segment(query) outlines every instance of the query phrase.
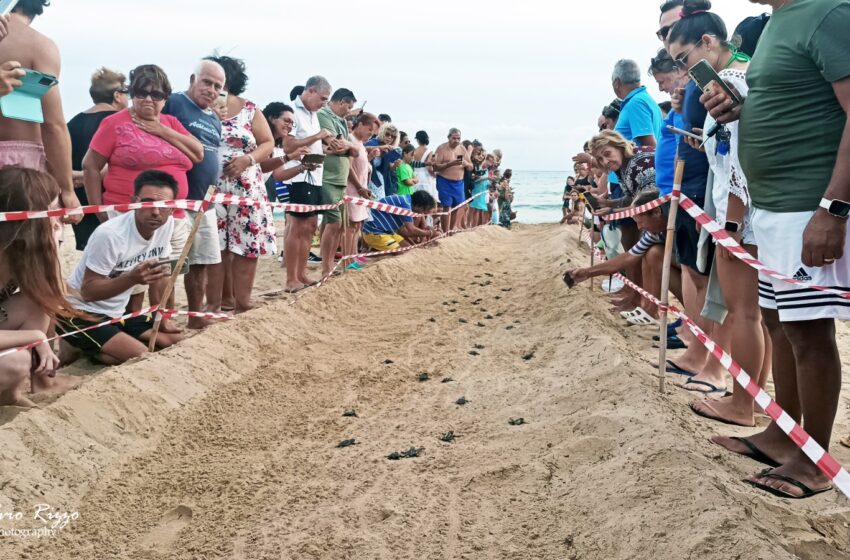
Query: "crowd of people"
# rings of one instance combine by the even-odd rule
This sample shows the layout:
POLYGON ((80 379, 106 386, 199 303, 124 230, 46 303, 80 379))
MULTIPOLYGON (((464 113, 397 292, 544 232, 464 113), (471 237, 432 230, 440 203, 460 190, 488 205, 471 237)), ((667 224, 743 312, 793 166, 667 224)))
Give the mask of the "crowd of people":
POLYGON ((193 210, 162 207, 0 223, 0 351, 39 342, 54 332, 65 336, 59 349, 48 343, 0 358, 0 405, 33 406, 26 393, 62 389, 67 380, 56 376, 57 367, 81 356, 114 366, 146 353, 151 337, 156 348, 170 347, 183 339, 182 326, 165 317, 157 330, 150 312, 105 326, 101 324, 155 306, 175 309, 174 295, 166 296, 167 282, 175 272, 184 275, 191 329, 203 329, 209 323, 201 314, 250 310, 258 259, 266 257, 283 262, 282 287, 288 294, 301 291, 343 267, 359 271, 367 261, 340 258, 366 252, 380 252, 410 246, 492 222, 509 228, 512 217, 511 170, 501 171, 502 152, 485 149, 481 142, 464 140, 461 131, 452 127, 443 143, 433 150, 428 132, 418 131, 412 139, 385 115, 366 113, 349 88, 333 88, 326 78, 316 75, 291 91, 285 100, 268 100, 264 108, 245 96, 249 78, 244 61, 228 56, 210 55, 185 72, 189 78, 184 91, 174 91, 170 77, 156 64, 141 64, 127 73, 102 67, 91 77, 91 106, 66 122, 56 79, 60 75, 59 52, 54 42, 30 26, 49 4, 47 0, 19 0, 9 15, 0 17, 0 98, 13 99, 32 76, 54 82, 41 96, 37 119, 10 114, 0 113, 0 213, 137 202, 202 201, 211 193, 247 198, 260 203, 195 205, 193 210), (69 275, 61 270, 58 248, 70 223, 80 259, 69 275), (371 200, 416 214, 412 216, 342 202, 345 195, 371 200), (283 231, 277 231, 273 202, 300 205, 285 214, 283 231), (191 237, 186 270, 173 270, 191 237), (316 277, 307 264, 321 261, 322 275, 316 277), (318 255, 311 250, 318 234, 318 255))
MULTIPOLYGON (((591 267, 566 271, 568 286, 595 277, 620 272, 652 294, 659 296, 670 202, 631 219, 605 220, 605 216, 619 209, 639 206, 672 192, 676 165, 684 163, 681 192, 702 208, 748 252, 770 268, 802 282, 850 292, 850 259, 845 254, 850 197, 850 36, 850 0, 753 0, 773 8, 772 13, 746 19, 732 32, 708 0, 668 0, 661 5, 656 35, 662 46, 644 66, 626 58, 616 63, 611 77, 615 100, 605 106, 597 121, 599 132, 574 159, 576 176, 570 178, 564 192, 564 223, 572 223, 594 215, 592 244, 603 247, 609 259, 591 267), (642 84, 644 69, 671 101, 658 104, 642 84)), ((850 308, 842 297, 761 275, 712 239, 689 214, 679 209, 675 217, 671 289, 690 317, 764 388, 772 374, 776 402, 825 449, 829 449, 842 383, 834 320, 850 318, 850 308)), ((665 364, 667 372, 681 377, 680 388, 700 396, 690 406, 694 413, 717 422, 755 428, 758 407, 742 387, 727 385, 725 369, 679 321, 669 326, 667 346, 685 351, 665 364)), ((787 498, 805 498, 830 489, 830 481, 774 422, 766 429, 745 437, 713 436, 714 444, 771 467, 745 479, 757 488, 787 498)), ((632 289, 625 288, 611 294, 615 310, 634 325, 658 319, 658 309, 632 289)))

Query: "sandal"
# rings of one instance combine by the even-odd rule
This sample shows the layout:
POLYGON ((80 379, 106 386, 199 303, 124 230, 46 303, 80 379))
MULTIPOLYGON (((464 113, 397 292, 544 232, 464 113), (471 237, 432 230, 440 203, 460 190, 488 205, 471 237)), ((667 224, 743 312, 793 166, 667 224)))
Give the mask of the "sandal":
POLYGON ((639 307, 633 311, 631 316, 625 318, 627 322, 632 325, 652 325, 656 326, 659 325, 658 321, 651 316, 643 308, 639 307))
POLYGON ((778 480, 785 482, 800 489, 804 494, 797 496, 781 490, 748 479, 744 479, 745 482, 759 489, 778 497, 789 499, 805 499, 834 489, 832 484, 824 488, 813 490, 805 484, 791 477, 773 472, 773 469, 764 469, 758 476, 762 478, 766 478, 778 480))

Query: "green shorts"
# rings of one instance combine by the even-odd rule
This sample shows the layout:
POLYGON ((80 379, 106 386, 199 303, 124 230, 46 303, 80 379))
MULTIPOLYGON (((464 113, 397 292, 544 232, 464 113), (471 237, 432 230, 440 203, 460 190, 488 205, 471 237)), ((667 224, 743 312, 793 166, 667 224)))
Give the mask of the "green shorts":
MULTIPOLYGON (((323 184, 321 188, 322 194, 322 205, 333 204, 337 204, 342 200, 346 186, 342 186, 327 184, 323 184)), ((325 223, 341 223, 341 208, 339 207, 332 210, 327 210, 323 212, 325 223)))

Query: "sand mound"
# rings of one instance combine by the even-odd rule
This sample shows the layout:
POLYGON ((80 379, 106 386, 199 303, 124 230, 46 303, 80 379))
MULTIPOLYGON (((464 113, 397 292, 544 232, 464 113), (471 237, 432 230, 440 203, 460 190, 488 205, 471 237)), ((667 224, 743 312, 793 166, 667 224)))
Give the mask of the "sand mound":
MULTIPOLYGON (((850 502, 834 491, 802 503, 791 503, 758 493, 739 481, 760 466, 721 452, 706 440, 717 427, 692 415, 685 407, 689 397, 674 390, 660 397, 652 373, 648 331, 624 327, 608 313, 603 297, 583 287, 567 292, 558 276, 568 261, 586 262, 573 230, 541 225, 509 232, 494 227, 466 234, 343 277, 292 305, 277 301, 162 353, 100 374, 49 406, 19 415, 0 429, 0 511, 29 510, 38 502, 81 515, 53 539, 3 539, 11 557, 50 559, 344 558, 605 559, 839 559, 850 554, 850 502), (390 462, 386 455, 412 447, 424 447, 423 457, 390 462), (450 444, 437 439, 451 429, 458 437, 450 444), (358 445, 336 449, 339 441, 355 437, 358 445), (511 426, 507 420, 523 416, 527 425, 511 426), (352 407, 359 417, 342 417, 352 407)), ((848 433, 847 400, 843 400, 838 434, 848 433)), ((850 452, 835 448, 836 458, 850 465, 850 452)), ((0 521, 0 528, 27 524, 0 521)))

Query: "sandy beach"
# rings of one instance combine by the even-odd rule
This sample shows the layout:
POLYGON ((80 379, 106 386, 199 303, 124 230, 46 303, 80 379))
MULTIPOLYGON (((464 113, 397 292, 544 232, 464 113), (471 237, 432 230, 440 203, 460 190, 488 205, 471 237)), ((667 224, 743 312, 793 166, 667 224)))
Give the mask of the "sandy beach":
MULTIPOLYGON (((600 289, 566 289, 559 276, 567 266, 588 263, 587 248, 576 248, 577 228, 519 225, 511 232, 492 226, 346 274, 290 305, 286 298, 267 299, 259 309, 211 328, 172 349, 91 376, 79 387, 38 409, 0 416, 0 511, 30 511, 39 502, 80 516, 52 538, 0 538, 4 558, 58 559, 420 559, 723 560, 836 560, 850 557, 850 502, 836 490, 799 503, 771 497, 740 482, 762 466, 719 449, 707 440, 715 432, 747 435, 754 430, 717 425, 694 415, 686 406, 692 397, 671 385, 666 395, 658 394, 650 329, 628 326, 611 314, 600 289), (421 457, 391 461, 386 455, 413 447, 424 448, 421 457), (457 436, 450 444, 437 439, 450 430, 457 436), (354 438, 358 444, 338 449, 340 441, 354 438), (507 421, 522 417, 527 424, 513 427, 507 421), (343 417, 346 409, 355 409, 358 417, 343 417)), ((263 260, 256 288, 260 292, 278 288, 280 271, 274 259, 263 260)), ((850 435, 850 376, 846 375, 835 435, 850 435)), ((850 362, 850 329, 842 323, 838 330, 845 368, 850 362)), ((843 465, 850 465, 850 450, 835 444, 831 452, 843 465)), ((0 529, 34 527, 33 522, 2 520, 0 529)), ((92 370, 76 364, 71 373, 92 370)))

